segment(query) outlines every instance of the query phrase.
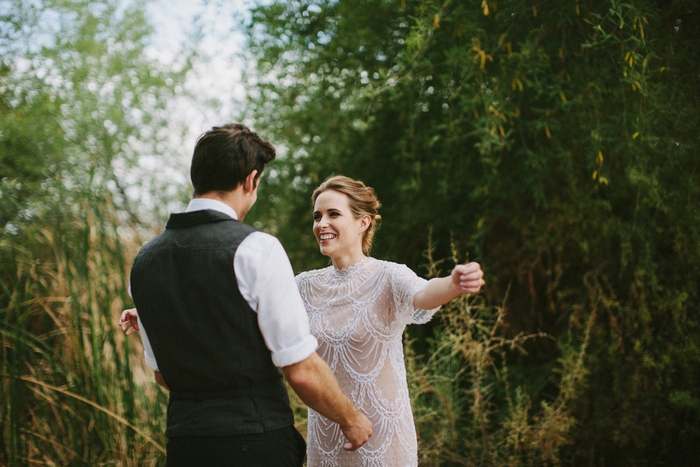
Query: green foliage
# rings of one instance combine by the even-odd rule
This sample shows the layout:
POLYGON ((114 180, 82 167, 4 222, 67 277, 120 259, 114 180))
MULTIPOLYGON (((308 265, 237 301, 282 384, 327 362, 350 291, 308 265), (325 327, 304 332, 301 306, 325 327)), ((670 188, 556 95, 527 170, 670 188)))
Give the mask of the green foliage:
MULTIPOLYGON (((14 0, 7 4, 7 13, 0 17, 0 141, 0 229, 16 232, 27 219, 36 216, 44 199, 62 191, 89 191, 93 187, 84 187, 87 179, 96 187, 109 186, 120 208, 132 215, 136 213, 126 193, 125 171, 136 168, 140 157, 161 153, 168 136, 168 120, 164 108, 189 67, 186 57, 170 65, 149 58, 145 48, 151 31, 144 15, 144 6, 126 6, 114 0, 95 2, 46 0, 41 2, 14 0)), ((141 180, 132 172, 131 188, 136 189, 141 180)))
MULTIPOLYGON (((253 9, 248 51, 259 68, 250 74, 250 113, 257 129, 281 149, 280 160, 266 173, 252 222, 281 237, 298 271, 325 264, 311 233, 310 193, 315 185, 332 173, 344 173, 373 185, 384 204, 375 255, 422 268, 421 252, 435 237, 433 257, 447 258, 455 249, 482 263, 487 273, 486 306, 454 303, 426 339, 413 329, 407 354, 424 465, 692 465, 698 454, 700 395, 699 243, 700 56, 700 10, 695 0, 466 0, 292 0, 253 9), (543 332, 556 338, 521 339, 543 332)), ((114 333, 113 323, 127 299, 124 281, 129 260, 142 239, 136 235, 126 247, 116 230, 127 221, 134 231, 144 227, 127 196, 126 174, 133 175, 140 155, 162 154, 169 136, 164 105, 190 66, 186 56, 174 72, 144 52, 150 30, 142 7, 115 2, 11 0, 0 6, 0 361, 1 464, 13 466, 32 462, 61 465, 153 465, 159 463, 165 397, 127 357, 142 361, 137 349, 114 333)), ((165 202, 144 209, 167 209, 165 202)))
POLYGON ((137 230, 145 227, 131 206, 125 184, 143 194, 149 186, 139 186, 138 157, 159 153, 170 134, 164 106, 177 90, 189 65, 187 60, 167 65, 148 57, 146 47, 151 29, 145 18, 144 6, 114 1, 35 1, 13 0, 0 5, 0 345, 0 464, 10 466, 29 465, 157 465, 163 457, 166 396, 156 387, 144 366, 139 344, 124 339, 115 324, 122 309, 131 303, 127 293, 128 266, 142 240, 137 230))
POLYGON ((561 463, 594 465, 651 462, 688 466, 697 452, 700 351, 699 285, 700 159, 700 51, 700 10, 693 0, 442 1, 430 0, 296 0, 254 8, 247 48, 258 64, 257 83, 249 98, 257 127, 271 133, 286 155, 266 177, 260 199, 260 222, 280 236, 298 271, 324 264, 311 235, 309 195, 315 185, 334 172, 361 179, 375 188, 384 208, 374 255, 408 264, 417 270, 431 230, 435 239, 436 257, 449 257, 451 243, 483 264, 487 274, 489 300, 500 303, 508 292, 506 336, 543 331, 558 338, 559 346, 546 339, 528 344, 528 356, 508 356, 512 387, 521 389, 520 407, 546 413, 541 403, 561 392, 569 372, 553 373, 556 363, 589 342, 584 358, 586 382, 566 404, 576 424, 560 454, 561 463), (551 383, 530 384, 533 375, 550 374, 551 383))

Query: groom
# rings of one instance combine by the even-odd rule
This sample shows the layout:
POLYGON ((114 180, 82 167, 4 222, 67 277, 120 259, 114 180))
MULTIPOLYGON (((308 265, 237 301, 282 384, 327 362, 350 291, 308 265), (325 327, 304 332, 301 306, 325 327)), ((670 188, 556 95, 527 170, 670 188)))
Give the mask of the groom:
POLYGON ((190 173, 195 195, 184 213, 172 214, 163 232, 143 247, 135 259, 131 274, 131 291, 138 314, 147 365, 155 371, 155 381, 170 391, 167 419, 167 467, 266 466, 302 466, 305 453, 304 440, 296 430, 282 374, 305 404, 338 423, 347 440, 347 450, 357 450, 372 434, 371 424, 341 391, 328 365, 316 354, 317 340, 310 334, 308 321, 287 254, 277 239, 240 222, 256 201, 260 177, 266 164, 276 158, 273 146, 242 124, 227 124, 204 133, 196 142, 190 173))

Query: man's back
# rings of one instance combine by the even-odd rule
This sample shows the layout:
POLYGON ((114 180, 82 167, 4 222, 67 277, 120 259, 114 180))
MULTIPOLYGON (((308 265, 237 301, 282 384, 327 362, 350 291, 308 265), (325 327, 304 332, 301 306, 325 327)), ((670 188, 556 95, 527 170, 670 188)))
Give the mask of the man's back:
POLYGON ((239 244, 255 230, 217 211, 204 210, 172 215, 165 231, 144 247, 135 260, 131 280, 132 294, 151 345, 158 368, 171 391, 171 404, 168 416, 167 436, 202 434, 226 435, 274 430, 292 424, 293 420, 281 374, 274 365, 259 328, 256 314, 239 292, 233 266, 234 257, 239 244))

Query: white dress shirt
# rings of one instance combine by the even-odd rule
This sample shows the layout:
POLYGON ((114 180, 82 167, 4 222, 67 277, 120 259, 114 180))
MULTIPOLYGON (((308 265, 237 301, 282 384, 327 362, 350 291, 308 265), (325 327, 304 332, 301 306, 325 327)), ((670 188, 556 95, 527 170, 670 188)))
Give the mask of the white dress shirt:
MULTIPOLYGON (((285 250, 277 238, 264 232, 256 231, 247 236, 240 244, 235 254, 232 265, 239 289, 243 297, 258 316, 258 324, 265 342, 272 354, 272 361, 278 368, 297 363, 310 356, 318 346, 316 338, 310 334, 309 321, 295 281, 293 270, 285 250)), ((238 220, 237 214, 230 206, 217 200, 202 198, 194 198, 188 205, 186 212, 208 209, 218 211, 238 220)), ((158 366, 144 327, 139 319, 140 332, 143 344, 146 363, 149 368, 157 370, 158 366)))

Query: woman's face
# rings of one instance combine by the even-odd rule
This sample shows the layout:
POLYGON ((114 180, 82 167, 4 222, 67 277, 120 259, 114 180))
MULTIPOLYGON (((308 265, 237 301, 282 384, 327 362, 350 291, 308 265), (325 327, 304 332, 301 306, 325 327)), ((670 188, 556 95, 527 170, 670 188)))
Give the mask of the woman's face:
POLYGON ((333 190, 328 190, 321 193, 317 198, 314 205, 314 217, 313 231, 319 245, 321 254, 334 258, 350 254, 362 254, 362 244, 363 234, 369 225, 369 216, 363 216, 356 219, 350 209, 348 196, 333 190))

